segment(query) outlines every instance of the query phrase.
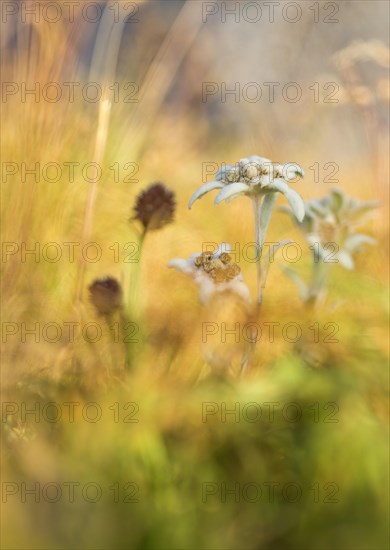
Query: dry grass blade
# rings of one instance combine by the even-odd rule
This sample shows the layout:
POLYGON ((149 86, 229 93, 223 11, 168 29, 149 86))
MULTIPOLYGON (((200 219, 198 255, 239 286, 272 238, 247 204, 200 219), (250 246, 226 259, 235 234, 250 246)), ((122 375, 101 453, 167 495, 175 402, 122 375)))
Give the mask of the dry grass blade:
POLYGON ((134 111, 130 123, 128 131, 123 140, 123 150, 118 152, 120 156, 128 147, 128 143, 132 142, 134 158, 137 158, 148 135, 152 124, 162 104, 176 73, 196 38, 202 24, 202 18, 194 14, 195 10, 199 9, 196 2, 185 2, 166 37, 158 51, 147 72, 139 92, 140 102, 134 105, 134 111))

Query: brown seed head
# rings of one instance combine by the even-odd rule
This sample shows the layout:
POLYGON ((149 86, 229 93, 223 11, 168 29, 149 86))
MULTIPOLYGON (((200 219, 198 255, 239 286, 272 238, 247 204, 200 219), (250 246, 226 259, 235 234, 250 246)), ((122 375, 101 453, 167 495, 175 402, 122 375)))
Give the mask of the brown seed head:
POLYGON ((138 196, 134 210, 135 214, 133 219, 137 219, 143 224, 145 231, 159 229, 173 221, 176 204, 174 193, 168 189, 161 183, 155 183, 142 192, 138 196))
POLYGON ((115 279, 111 277, 106 277, 108 278, 95 280, 89 287, 89 297, 91 302, 95 307, 100 315, 108 315, 113 313, 121 307, 122 303, 122 289, 120 283, 115 279))

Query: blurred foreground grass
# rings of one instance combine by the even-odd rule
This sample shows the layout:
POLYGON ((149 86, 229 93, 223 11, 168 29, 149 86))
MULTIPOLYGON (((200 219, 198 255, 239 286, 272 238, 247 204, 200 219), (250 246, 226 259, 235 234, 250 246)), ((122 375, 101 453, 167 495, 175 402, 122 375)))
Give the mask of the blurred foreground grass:
POLYGON ((24 483, 30 490, 38 483, 39 504, 28 494, 22 503, 22 487, 2 505, 4 526, 4 548, 253 548, 324 549, 334 546, 351 549, 386 548, 387 518, 387 485, 388 435, 382 408, 386 398, 380 353, 360 349, 359 357, 350 357, 348 371, 344 362, 335 360, 329 369, 317 371, 302 368, 300 361, 290 355, 279 361, 267 376, 257 376, 245 382, 232 384, 208 379, 193 387, 178 378, 140 367, 124 384, 103 394, 91 391, 86 396, 64 381, 49 384, 46 378, 33 377, 18 384, 6 398, 12 402, 25 402, 28 409, 38 403, 40 421, 21 426, 6 425, 3 431, 7 444, 3 449, 3 482, 24 483), (42 409, 49 400, 59 404, 64 418, 52 424, 46 420, 56 412, 42 409), (90 402, 98 404, 103 415, 96 423, 85 421, 95 417, 95 406, 84 407, 90 402), (75 407, 74 422, 70 423, 65 402, 79 403, 75 407), (75 481, 74 502, 69 502, 68 483, 75 481), (100 488, 99 501, 94 503, 96 491, 92 486, 83 497, 89 483, 100 488), (60 484, 62 495, 57 503, 49 502, 59 494, 53 483, 60 484), (224 405, 237 414, 222 414, 224 405), (139 410, 134 406, 124 408, 129 401, 139 404, 139 410))

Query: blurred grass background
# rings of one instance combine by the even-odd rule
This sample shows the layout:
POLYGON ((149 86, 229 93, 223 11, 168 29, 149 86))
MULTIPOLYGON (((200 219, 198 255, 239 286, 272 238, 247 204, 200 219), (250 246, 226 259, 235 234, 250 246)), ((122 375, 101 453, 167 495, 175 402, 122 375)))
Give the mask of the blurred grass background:
MULTIPOLYGON (((3 82, 33 83, 95 81, 101 84, 137 82, 139 103, 113 103, 89 241, 99 243, 104 253, 100 262, 86 264, 82 301, 75 300, 79 264, 63 257, 57 264, 15 254, 2 263, 2 321, 31 326, 51 322, 102 322, 88 302, 87 285, 96 278, 111 274, 127 286, 131 264, 124 264, 123 245, 137 240, 136 228, 128 222, 136 195, 151 182, 162 181, 177 194, 176 223, 146 236, 140 268, 140 287, 131 315, 140 325, 139 343, 132 346, 132 371, 120 381, 107 384, 106 370, 124 361, 123 344, 113 344, 106 332, 99 342, 88 344, 78 332, 73 343, 64 335, 57 343, 22 341, 19 334, 2 341, 2 400, 29 403, 98 402, 106 414, 94 425, 76 415, 75 423, 19 422, 15 416, 5 420, 3 427, 2 476, 4 481, 39 483, 73 481, 98 483, 105 489, 101 502, 24 503, 16 496, 2 502, 3 548, 138 548, 369 549, 387 548, 388 478, 388 369, 388 161, 387 2, 337 2, 339 23, 315 23, 306 2, 300 2, 303 18, 294 25, 277 16, 274 23, 222 20, 217 15, 202 23, 201 2, 152 1, 139 3, 138 24, 114 25, 108 42, 112 13, 98 25, 76 16, 75 21, 36 22, 15 17, 2 24, 3 82), (211 196, 187 210, 188 197, 202 181, 202 162, 233 162, 254 153, 282 162, 297 161, 307 173, 296 189, 307 199, 326 195, 334 184, 314 181, 312 164, 338 163, 337 185, 362 200, 378 200, 383 204, 367 230, 379 243, 357 256, 357 269, 350 273, 337 266, 333 269, 326 307, 308 316, 294 287, 275 264, 271 268, 261 321, 298 322, 304 327, 304 344, 318 359, 318 369, 306 368, 295 346, 279 337, 272 344, 265 338, 257 345, 252 368, 244 379, 213 377, 204 358, 213 353, 237 367, 246 342, 202 342, 203 321, 234 323, 234 310, 200 308, 195 287, 183 276, 165 268, 171 257, 187 257, 208 241, 242 243, 254 241, 249 202, 244 198, 214 209, 211 196), (304 93, 301 101, 289 104, 278 95, 274 103, 221 100, 220 94, 202 103, 202 82, 248 83, 272 82, 298 82, 304 93), (212 498, 202 503, 202 483, 233 483, 296 482, 305 490, 299 503, 261 499, 256 503, 212 498), (202 402, 249 403, 279 402, 277 422, 202 422, 202 402), (308 413, 297 423, 287 423, 281 414, 284 403, 295 402, 304 408, 313 403, 336 402, 339 408, 338 423, 314 422, 308 413), (338 344, 313 344, 308 327, 313 321, 338 323, 338 344), (108 406, 131 401, 139 403, 139 424, 114 423, 108 406), (114 503, 108 487, 130 481, 139 484, 139 503, 114 503), (336 82, 340 87, 338 104, 313 101, 312 83, 336 82), (314 503, 309 486, 335 482, 340 489, 338 503, 314 503), (137 182, 113 181, 113 162, 138 164, 137 182), (109 247, 120 242, 122 260, 115 263, 109 247)), ((79 162, 81 166, 93 160, 100 104, 86 103, 76 91, 76 102, 21 101, 20 92, 2 103, 2 161, 20 164, 79 162)), ((69 183, 66 169, 58 183, 17 174, 2 181, 2 241, 21 244, 80 242, 89 185, 76 169, 76 181, 69 183)), ((292 238, 306 250, 303 240, 286 215, 275 211, 267 240, 292 238)), ((242 270, 250 288, 255 291, 255 265, 241 260, 242 270)), ((305 275, 310 268, 308 252, 296 266, 305 275)))

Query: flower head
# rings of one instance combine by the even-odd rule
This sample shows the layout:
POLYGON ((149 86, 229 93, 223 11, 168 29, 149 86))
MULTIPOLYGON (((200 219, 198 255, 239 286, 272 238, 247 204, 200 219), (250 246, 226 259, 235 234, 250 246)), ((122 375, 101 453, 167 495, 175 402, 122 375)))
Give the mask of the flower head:
POLYGON ((303 177, 303 172, 299 165, 292 163, 282 165, 265 158, 254 155, 247 158, 242 158, 234 165, 227 165, 222 167, 215 175, 215 181, 206 183, 199 188, 192 196, 189 202, 190 209, 195 201, 214 189, 220 189, 215 199, 215 204, 219 204, 222 200, 230 200, 241 195, 246 195, 250 197, 261 196, 274 192, 279 192, 285 196, 289 202, 294 213, 298 220, 302 220, 304 213, 304 208, 303 201, 299 195, 289 187, 288 182, 299 177, 303 177))
POLYGON ((311 246, 316 245, 318 251, 321 258, 327 257, 332 253, 332 259, 348 269, 354 268, 353 254, 359 250, 364 244, 375 244, 376 240, 367 235, 357 233, 355 229, 367 220, 379 203, 375 201, 362 201, 345 195, 341 189, 332 189, 330 194, 320 199, 316 199, 305 202, 305 215, 302 221, 298 224, 306 239, 311 246), (326 248, 329 243, 337 245, 337 250, 333 253, 330 249, 326 252, 326 248))
POLYGON ((222 243, 214 253, 208 252, 196 253, 187 259, 174 259, 169 262, 168 267, 174 268, 192 277, 194 281, 199 287, 199 298, 201 303, 205 303, 210 299, 212 295, 218 292, 231 291, 247 302, 251 302, 250 292, 243 280, 240 268, 232 259, 230 252, 231 249, 229 243, 222 243))
POLYGON ((89 287, 89 297, 91 302, 95 307, 97 311, 100 315, 110 315, 122 307, 122 289, 120 283, 115 278, 107 277, 108 278, 95 280, 89 287))
POLYGON ((151 185, 138 196, 134 210, 135 212, 134 218, 140 221, 146 231, 159 229, 173 221, 173 218, 176 204, 175 200, 174 193, 168 189, 161 183, 156 183, 151 185))

